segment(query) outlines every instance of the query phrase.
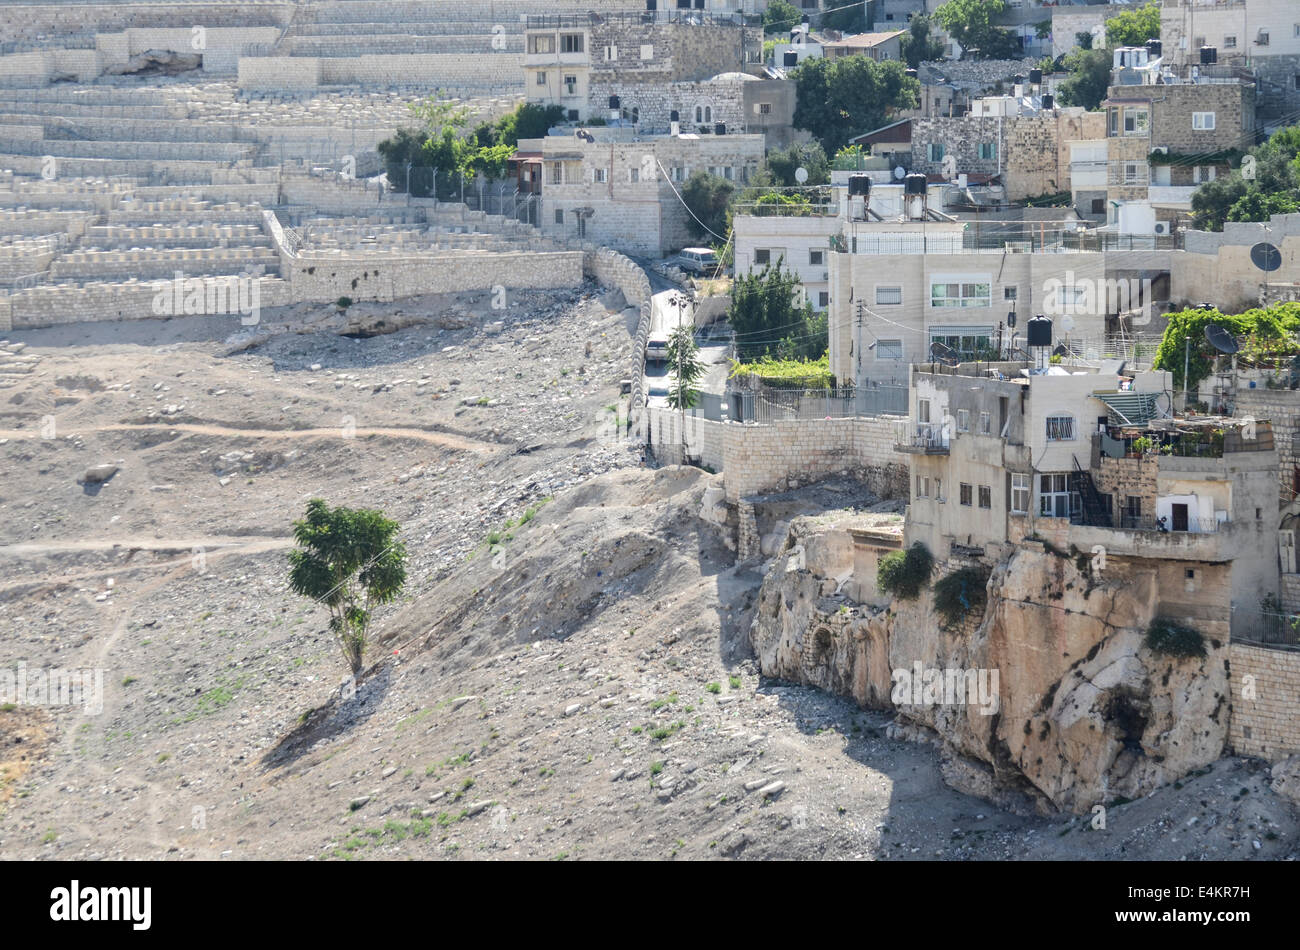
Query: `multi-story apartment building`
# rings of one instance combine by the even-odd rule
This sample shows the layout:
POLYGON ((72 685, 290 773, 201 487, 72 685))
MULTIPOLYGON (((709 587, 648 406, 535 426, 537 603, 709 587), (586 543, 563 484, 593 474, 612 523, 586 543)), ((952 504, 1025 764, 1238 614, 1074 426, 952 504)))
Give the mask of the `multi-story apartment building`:
POLYGON ((1216 418, 1186 419, 1170 416, 1169 376, 1163 373, 1125 374, 1117 365, 1061 367, 1031 373, 1026 362, 944 368, 912 367, 908 422, 899 424, 895 448, 909 457, 911 494, 907 517, 909 540, 921 540, 939 558, 965 553, 978 557, 990 549, 1038 537, 1050 539, 1058 550, 1080 552, 1090 563, 1099 551, 1104 559, 1140 559, 1156 562, 1172 598, 1205 593, 1208 579, 1220 575, 1219 608, 1225 594, 1250 617, 1265 596, 1279 592, 1276 453, 1269 423, 1216 418))
POLYGON ((1300 7, 1292 0, 1189 0, 1163 0, 1161 7, 1161 35, 1165 60, 1179 69, 1201 64, 1201 47, 1213 47, 1218 63, 1249 69, 1257 79, 1260 116, 1264 119, 1274 119, 1300 110, 1300 7))
MULTIPOLYGON (((564 107, 569 121, 606 118, 610 94, 634 98, 636 87, 645 87, 646 109, 652 99, 662 99, 671 84, 704 80, 726 73, 758 70, 761 65, 761 29, 745 25, 737 14, 679 14, 676 10, 580 15, 528 16, 525 25, 524 69, 527 101, 564 107)), ((667 126, 667 107, 662 125, 667 126)))
POLYGON ((545 233, 585 240, 640 254, 659 256, 695 242, 688 225, 690 217, 678 194, 683 183, 698 169, 742 184, 756 172, 765 152, 763 135, 698 135, 694 134, 643 136, 629 128, 576 129, 576 133, 519 141, 519 153, 531 156, 542 177, 537 224, 545 233))
POLYGON ((1106 110, 1108 221, 1128 233, 1169 234, 1181 214, 1190 211, 1191 192, 1199 185, 1230 168, 1234 151, 1245 151, 1255 144, 1257 129, 1255 115, 1255 83, 1234 66, 1188 66, 1180 73, 1168 67, 1148 66, 1147 49, 1115 49, 1115 80, 1102 107, 1106 110))

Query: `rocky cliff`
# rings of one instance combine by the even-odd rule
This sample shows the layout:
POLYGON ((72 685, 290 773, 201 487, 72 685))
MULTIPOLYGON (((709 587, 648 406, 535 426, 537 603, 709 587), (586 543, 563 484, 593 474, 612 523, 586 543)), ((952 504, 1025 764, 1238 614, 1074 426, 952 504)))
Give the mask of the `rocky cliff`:
MULTIPOLYGON (((1227 643, 1206 639, 1205 656, 1177 657, 1155 652, 1145 645, 1145 632, 1162 607, 1156 568, 1113 560, 1102 577, 1093 577, 1089 565, 1034 542, 1024 542, 991 569, 984 604, 947 625, 935 609, 933 590, 880 607, 855 600, 844 580, 854 543, 843 528, 826 520, 796 519, 764 582, 750 636, 764 674, 824 688, 871 708, 897 711, 896 732, 938 744, 947 782, 1019 812, 1087 812, 1096 804, 1135 798, 1218 759, 1224 750, 1228 723, 1227 643)), ((959 565, 936 565, 933 582, 959 565)))

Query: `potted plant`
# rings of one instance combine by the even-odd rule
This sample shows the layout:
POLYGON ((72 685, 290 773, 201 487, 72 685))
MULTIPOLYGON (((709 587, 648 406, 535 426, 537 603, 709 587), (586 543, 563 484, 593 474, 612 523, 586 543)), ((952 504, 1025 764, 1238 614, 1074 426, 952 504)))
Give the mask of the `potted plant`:
POLYGON ((1140 436, 1133 441, 1132 446, 1133 451, 1140 457, 1150 454, 1154 446, 1152 439, 1146 436, 1140 436))

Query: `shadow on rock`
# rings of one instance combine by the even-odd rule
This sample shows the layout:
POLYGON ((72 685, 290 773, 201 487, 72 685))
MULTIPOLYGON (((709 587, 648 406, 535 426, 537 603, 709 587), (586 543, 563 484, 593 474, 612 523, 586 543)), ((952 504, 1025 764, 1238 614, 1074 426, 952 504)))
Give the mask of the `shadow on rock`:
POLYGON ((263 756, 261 763, 264 768, 273 769, 291 764, 312 749, 317 743, 345 733, 367 721, 380 706, 389 689, 392 673, 392 664, 386 663, 369 671, 358 684, 354 693, 344 698, 341 691, 336 691, 326 703, 307 713, 300 723, 263 756))

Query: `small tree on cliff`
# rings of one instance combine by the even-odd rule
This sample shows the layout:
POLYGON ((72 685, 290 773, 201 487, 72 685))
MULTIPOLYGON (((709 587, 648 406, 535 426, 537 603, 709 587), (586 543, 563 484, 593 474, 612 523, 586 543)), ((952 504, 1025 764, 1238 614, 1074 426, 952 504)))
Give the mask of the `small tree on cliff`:
POLYGON ((372 607, 392 601, 401 593, 406 577, 406 551, 403 543, 395 538, 400 526, 375 509, 330 508, 322 499, 310 500, 305 519, 294 522, 294 540, 300 546, 289 553, 290 566, 289 588, 329 607, 331 630, 336 636, 354 677, 360 675, 372 607))

